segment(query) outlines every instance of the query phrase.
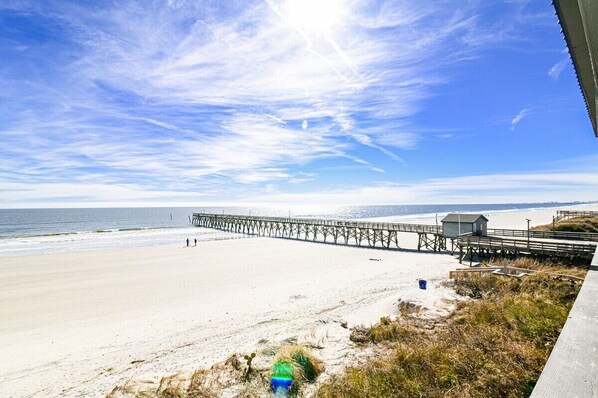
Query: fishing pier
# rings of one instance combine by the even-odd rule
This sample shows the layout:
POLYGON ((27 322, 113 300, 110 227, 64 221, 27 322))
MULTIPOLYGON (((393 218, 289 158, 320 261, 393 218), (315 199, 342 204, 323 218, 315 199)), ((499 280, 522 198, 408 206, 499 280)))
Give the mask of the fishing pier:
POLYGON ((317 241, 327 243, 341 244, 376 248, 399 248, 398 233, 417 233, 419 237, 418 242, 418 249, 425 248, 435 251, 446 250, 446 239, 442 233, 442 228, 434 225, 339 220, 323 219, 271 217, 202 213, 193 213, 192 224, 199 227, 213 228, 236 233, 282 238, 317 241))
POLYGON ((446 235, 441 226, 422 224, 376 222, 324 219, 235 215, 229 214, 193 213, 192 224, 198 227, 212 228, 235 233, 262 236, 375 248, 399 249, 399 233, 418 233, 418 250, 447 251, 447 241, 451 242, 451 254, 458 250, 460 261, 494 257, 509 257, 523 255, 542 257, 591 259, 598 243, 598 233, 592 233, 503 229, 486 229, 483 234, 470 232, 453 236, 447 231, 446 235))

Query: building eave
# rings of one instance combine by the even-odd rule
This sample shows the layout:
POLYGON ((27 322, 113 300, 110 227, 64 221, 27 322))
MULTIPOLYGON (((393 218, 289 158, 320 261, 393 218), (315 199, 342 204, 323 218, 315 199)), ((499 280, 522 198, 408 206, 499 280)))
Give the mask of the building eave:
POLYGON ((578 83, 582 92, 595 136, 598 137, 597 109, 598 105, 598 67, 597 63, 598 51, 598 0, 552 0, 561 26, 577 76, 578 83))

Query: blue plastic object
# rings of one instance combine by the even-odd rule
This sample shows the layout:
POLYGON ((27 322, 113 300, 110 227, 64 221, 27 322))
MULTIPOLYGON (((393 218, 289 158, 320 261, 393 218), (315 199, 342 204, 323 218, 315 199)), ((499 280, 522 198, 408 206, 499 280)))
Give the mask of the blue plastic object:
POLYGON ((285 361, 281 361, 276 363, 273 367, 273 372, 271 378, 271 388, 273 393, 275 397, 288 397, 289 391, 293 382, 293 368, 291 364, 285 361))
POLYGON ((273 377, 271 380, 271 387, 275 397, 287 397, 291 386, 293 381, 292 379, 284 378, 273 377))
POLYGON ((423 290, 426 290, 427 286, 427 281, 422 279, 420 279, 419 282, 419 288, 423 290))

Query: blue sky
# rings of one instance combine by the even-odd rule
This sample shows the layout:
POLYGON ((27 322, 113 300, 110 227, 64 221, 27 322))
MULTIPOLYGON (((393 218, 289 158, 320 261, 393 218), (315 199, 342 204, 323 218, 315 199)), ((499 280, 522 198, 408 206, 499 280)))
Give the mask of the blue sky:
POLYGON ((0 207, 243 204, 367 204, 529 202, 598 200, 598 154, 585 107, 555 13, 549 0, 473 1, 414 1, 286 0, 244 1, 9 1, 0 4, 0 207))

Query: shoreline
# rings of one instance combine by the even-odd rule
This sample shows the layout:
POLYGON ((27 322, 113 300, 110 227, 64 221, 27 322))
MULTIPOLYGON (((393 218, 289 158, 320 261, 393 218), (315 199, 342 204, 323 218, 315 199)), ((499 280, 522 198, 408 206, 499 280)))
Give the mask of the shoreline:
MULTIPOLYGON (((0 258, 45 254, 118 249, 123 248, 143 248, 168 245, 180 242, 184 242, 186 238, 196 238, 200 241, 254 237, 250 235, 236 234, 214 230, 197 229, 191 225, 183 226, 155 227, 134 227, 101 229, 92 231, 70 231, 51 233, 0 237, 0 258)), ((513 215, 525 213, 532 217, 533 225, 548 224, 551 220, 551 216, 555 214, 556 210, 592 208, 593 204, 578 204, 566 206, 537 207, 522 209, 494 210, 483 210, 479 212, 490 217, 489 228, 505 228, 526 229, 525 222, 513 222, 513 215)), ((424 213, 405 216, 391 216, 367 218, 356 218, 354 220, 380 222, 417 223, 434 225, 436 221, 436 213, 424 213)), ((446 213, 438 213, 439 222, 446 213)), ((520 219, 525 220, 526 216, 520 219)))

